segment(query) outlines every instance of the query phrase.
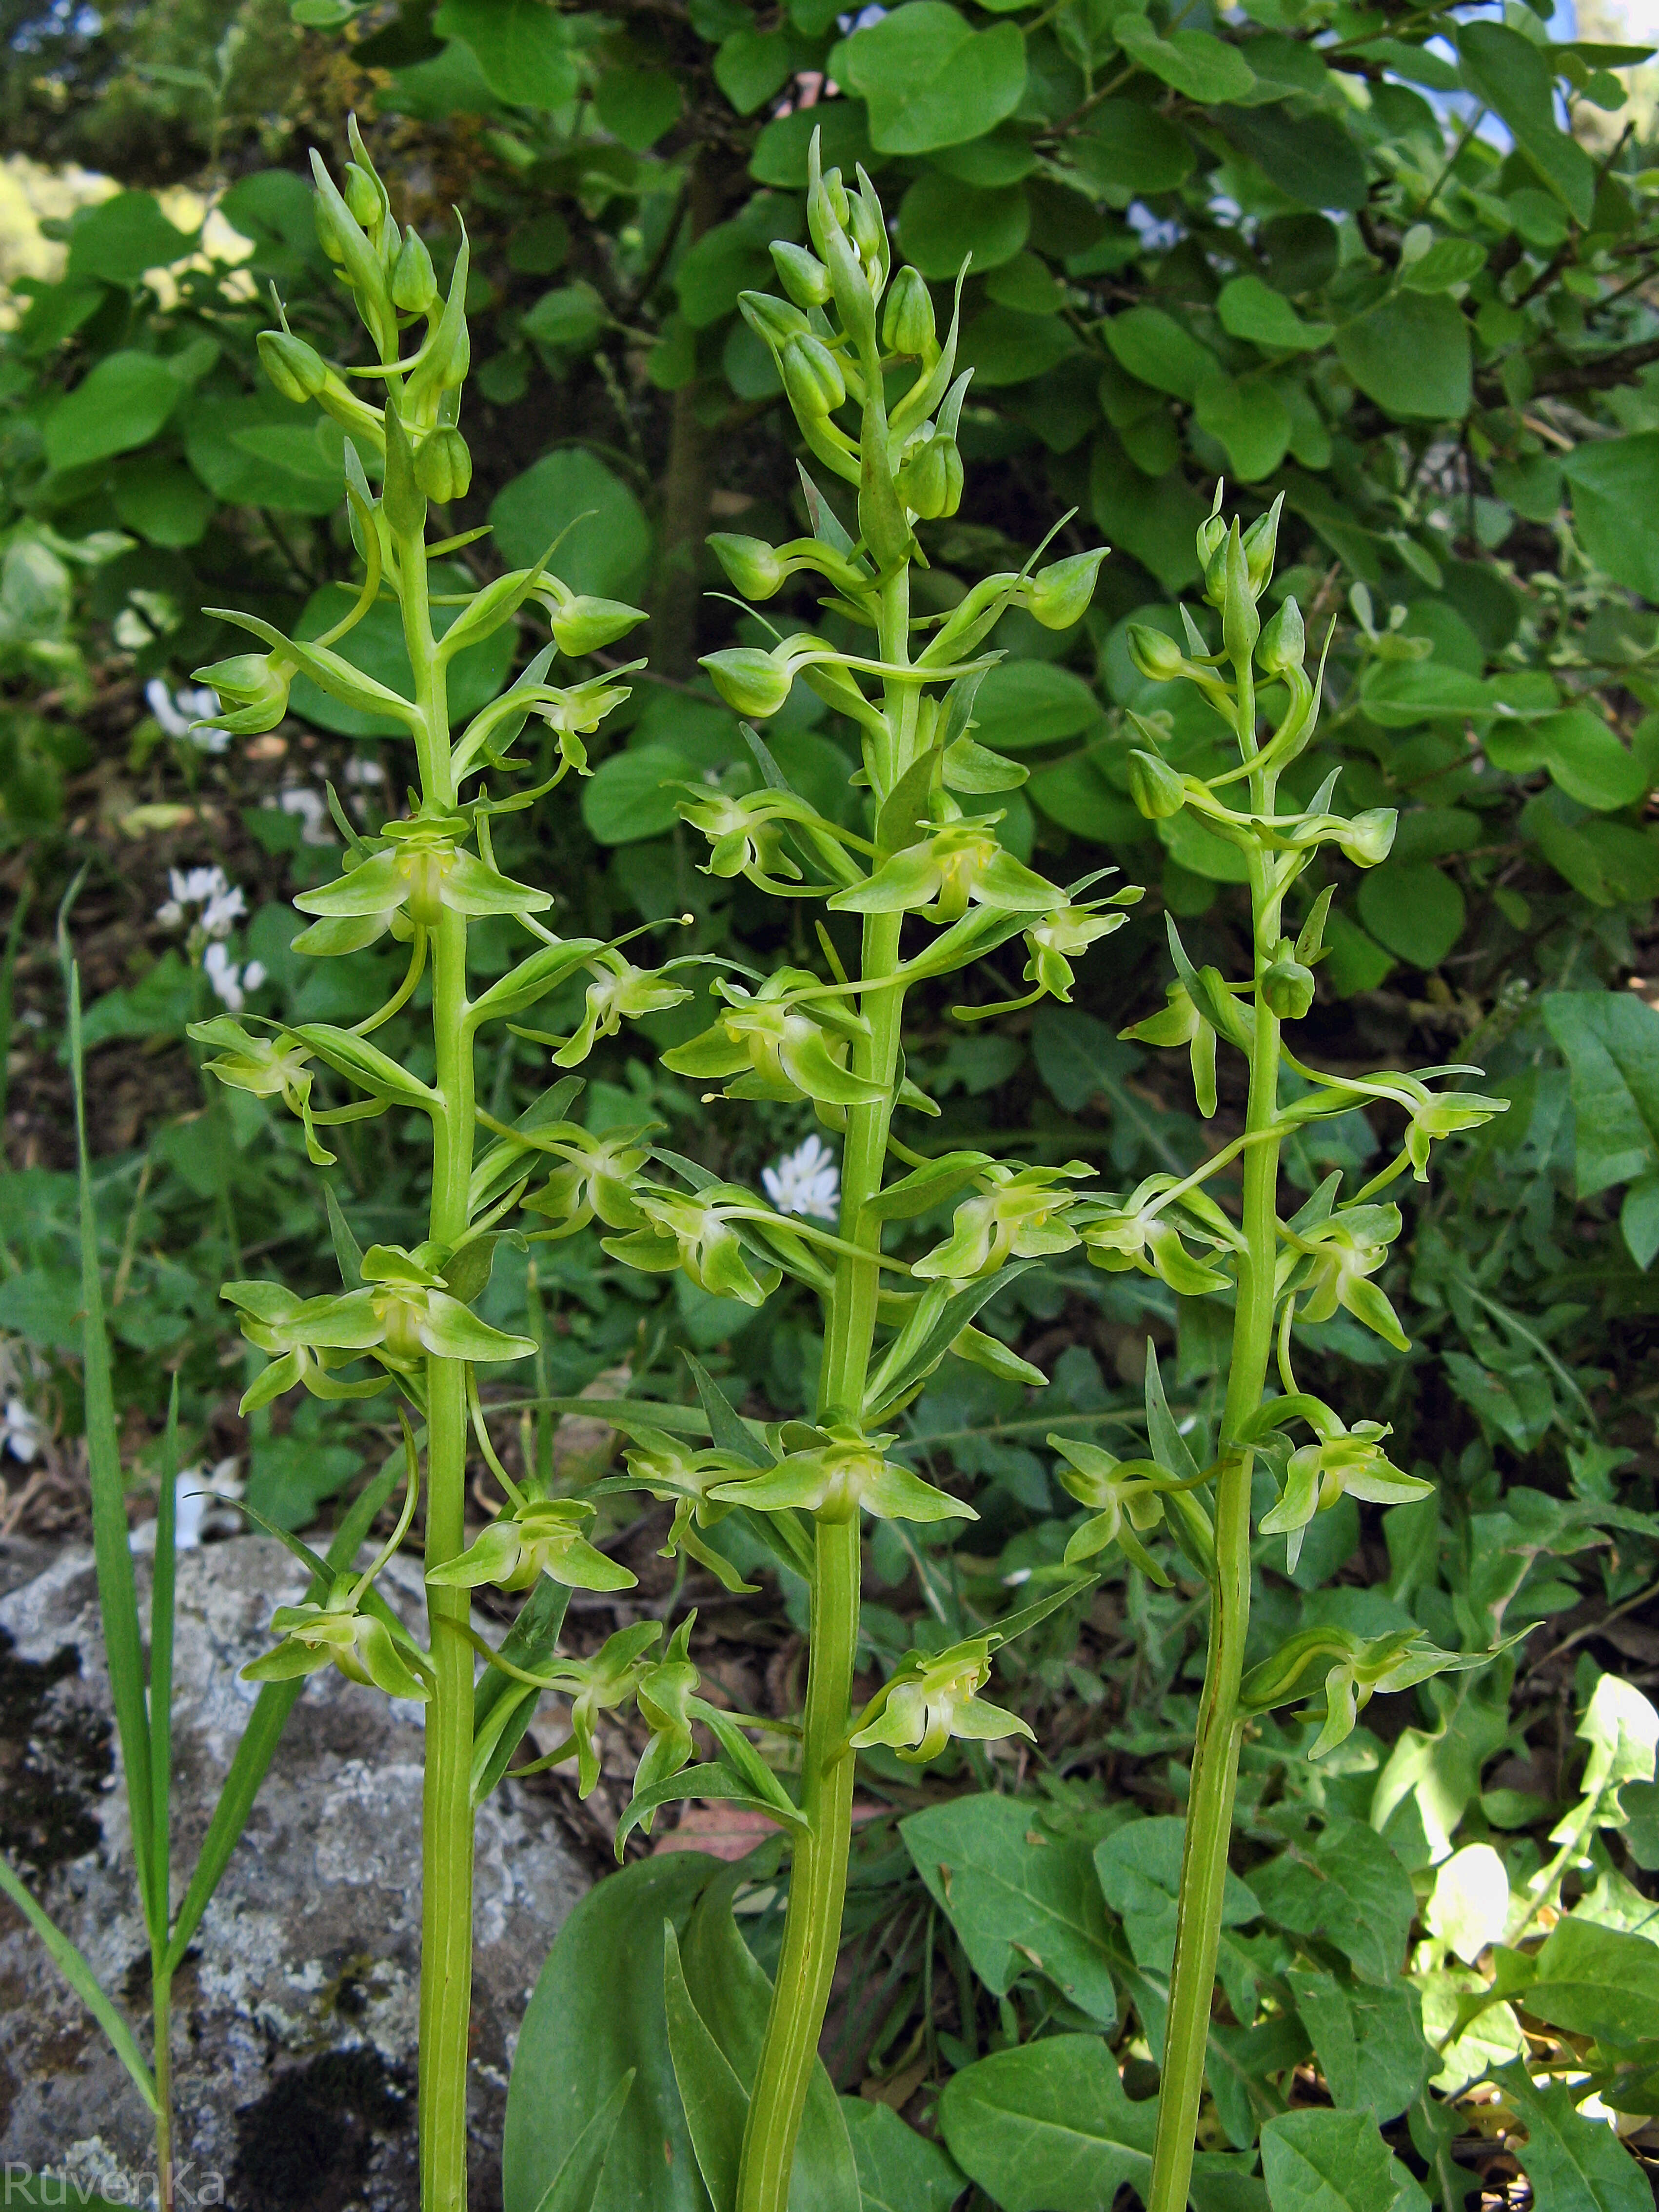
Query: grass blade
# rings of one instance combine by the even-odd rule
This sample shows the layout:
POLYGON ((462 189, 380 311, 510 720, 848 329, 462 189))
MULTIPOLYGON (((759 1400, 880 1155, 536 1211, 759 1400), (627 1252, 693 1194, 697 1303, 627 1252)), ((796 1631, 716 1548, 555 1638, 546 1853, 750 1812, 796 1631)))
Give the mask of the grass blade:
POLYGON ((0 1856, 0 1889, 27 1919, 63 1975, 102 2027, 116 2052, 132 2075, 153 2114, 159 2111, 153 2078, 128 2024, 97 1980, 83 1954, 56 1925, 23 1884, 8 1861, 0 1856))
MULTIPOLYGON (((9 1095, 9 1065, 15 1012, 14 985, 15 967, 31 896, 31 885, 26 884, 20 894, 6 937, 3 955, 0 955, 0 1129, 3 1129, 9 1095)), ((3 1147, 0 1146, 0 1172, 4 1172, 7 1164, 3 1147)))
POLYGON ((85 1423, 97 1583, 112 1692, 123 1760, 138 1885, 149 1924, 164 1927, 168 1899, 155 1892, 153 1846, 155 1824, 151 1801, 150 1731, 138 1613, 112 1395, 86 1133, 79 968, 70 960, 68 965, 70 1053, 78 1165, 85 1423))
MULTIPOLYGON (((232 1761, 173 1929, 165 1963, 168 1972, 176 1972, 240 1837, 290 1711, 304 1689, 304 1680, 268 1684, 263 1686, 232 1761)), ((405 1471, 405 1455, 401 1443, 351 1507, 329 1547, 326 1559, 331 1573, 343 1571, 354 1559, 374 1521, 405 1471)), ((324 1595, 323 1577, 314 1576, 306 1595, 316 1601, 324 1595)))
POLYGON ((171 1706, 175 1622, 179 1386, 176 1374, 171 1388, 158 1504, 150 1619, 149 1709, 150 1727, 150 1779, 153 1824, 153 1874, 157 1911, 149 1923, 152 1945, 166 1944, 170 1910, 171 1706))

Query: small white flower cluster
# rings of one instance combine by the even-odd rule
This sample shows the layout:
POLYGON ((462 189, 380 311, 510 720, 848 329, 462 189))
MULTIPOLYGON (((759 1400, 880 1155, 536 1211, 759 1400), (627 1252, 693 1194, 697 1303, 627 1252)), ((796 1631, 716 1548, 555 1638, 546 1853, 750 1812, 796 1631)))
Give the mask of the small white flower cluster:
POLYGON ((762 1179, 766 1193, 778 1211, 835 1222, 838 1216, 840 1196, 839 1167, 829 1149, 815 1133, 775 1164, 762 1170, 762 1179))
POLYGON ((235 922, 246 915, 246 898, 240 887, 230 884, 222 868, 216 866, 168 871, 172 896, 157 910, 156 920, 163 927, 176 928, 188 920, 209 939, 228 939, 235 922), (196 915, 187 916, 186 908, 200 909, 196 915))
POLYGON ((176 928, 189 923, 193 941, 202 947, 202 967, 216 997, 233 1012, 241 1011, 247 993, 258 989, 266 978, 266 969, 258 959, 240 964, 233 960, 225 943, 237 921, 246 915, 246 902, 240 886, 230 884, 222 868, 216 866, 168 872, 172 896, 157 910, 156 920, 163 927, 176 928))
POLYGON ((290 786, 264 800, 263 805, 302 821, 301 842, 313 847, 330 847, 337 842, 328 824, 328 810, 321 794, 307 786, 290 786))
POLYGON ((219 710, 218 695, 209 688, 185 687, 173 692, 163 678, 152 678, 145 687, 145 698, 152 714, 165 733, 173 740, 186 740, 200 751, 217 756, 229 746, 230 732, 211 725, 208 719, 219 710), (192 729, 194 723, 204 723, 209 726, 192 729))
MULTIPOLYGON (((236 1474, 238 1460, 233 1455, 214 1464, 210 1470, 199 1465, 179 1471, 175 1479, 175 1549, 181 1552, 200 1547, 204 1536, 237 1533, 242 1526, 240 1516, 233 1510, 245 1486, 236 1474)), ((140 1523, 130 1540, 134 1553, 148 1553, 155 1550, 158 1524, 153 1520, 140 1523)))
POLYGON ((26 1464, 36 1458, 40 1448, 41 1424, 19 1397, 7 1400, 0 1422, 0 1455, 9 1455, 26 1464))

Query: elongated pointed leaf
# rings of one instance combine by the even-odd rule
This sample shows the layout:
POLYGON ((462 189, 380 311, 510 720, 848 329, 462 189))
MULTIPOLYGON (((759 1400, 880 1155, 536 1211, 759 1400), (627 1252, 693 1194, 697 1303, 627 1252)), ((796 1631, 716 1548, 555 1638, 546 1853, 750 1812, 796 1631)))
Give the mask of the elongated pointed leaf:
POLYGON ((664 2002, 668 2039, 674 2073, 699 2169, 714 2205, 722 2212, 736 2206, 738 2178, 750 2098, 694 2004, 684 1978, 678 1938, 672 1921, 665 1923, 664 2002))
POLYGON ((42 1910, 4 1857, 0 1857, 0 1888, 29 1922, 61 1972, 98 2021, 137 2084, 152 2114, 159 2110, 154 2080, 125 2019, 97 1981, 87 1960, 42 1910))
POLYGON ((604 2103, 579 2136, 536 2212, 593 2212, 607 2155, 638 2071, 631 2067, 619 2078, 604 2103))
POLYGON ((164 1927, 168 1899, 155 1892, 150 1729, 134 1572, 126 1516, 105 1317, 87 1139, 79 970, 72 963, 69 969, 70 1051, 74 1091, 79 1196, 79 1230, 86 1440, 92 1503, 95 1569, 106 1657, 129 1803, 137 1877, 148 1924, 164 1927))

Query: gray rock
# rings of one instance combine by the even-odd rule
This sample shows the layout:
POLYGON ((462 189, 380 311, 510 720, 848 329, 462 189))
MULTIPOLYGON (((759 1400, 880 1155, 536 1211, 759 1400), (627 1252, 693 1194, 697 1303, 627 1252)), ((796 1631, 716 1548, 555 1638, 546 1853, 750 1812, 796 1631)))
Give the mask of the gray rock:
MULTIPOLYGON (((176 1988, 173 2039, 180 2158, 189 2160, 179 2203, 226 2202, 240 2212, 414 2212, 417 2203, 414 2109, 420 1911, 421 1713, 329 1672, 311 1678, 176 1988)), ((31 1867, 31 1885, 149 2039, 149 1951, 134 1894, 125 1797, 118 1787, 91 1554, 78 1547, 40 1560, 0 1559, 0 1844, 31 1867)), ((119 2201, 147 2202, 154 2143, 144 2104, 102 2035, 17 1914, 0 1900, 0 2159, 64 2173, 119 2201)), ((470 2112, 473 2202, 483 2211, 499 2202, 499 2148, 508 2065, 519 2022, 550 1942, 589 1879, 544 1795, 507 1783, 478 1819, 475 1982, 470 2112)), ((274 1540, 249 1534, 184 1554, 179 1560, 175 1699, 174 1904, 180 1899, 255 1692, 236 1670, 265 1645, 271 1609, 301 1595, 301 1571, 274 1540)), ((381 1584, 413 1626, 420 1613, 418 1570, 400 1558, 381 1584)))

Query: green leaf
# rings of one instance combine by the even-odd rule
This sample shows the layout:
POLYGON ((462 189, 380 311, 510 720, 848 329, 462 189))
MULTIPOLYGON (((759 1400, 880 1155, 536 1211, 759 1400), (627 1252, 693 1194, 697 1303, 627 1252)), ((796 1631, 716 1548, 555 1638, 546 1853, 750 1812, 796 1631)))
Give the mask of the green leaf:
POLYGON ((101 2027, 153 2114, 159 2110, 153 2077, 128 2024, 100 1984, 83 1954, 46 1915, 4 1857, 0 1855, 0 1889, 27 1919, 64 1977, 101 2027))
POLYGON ((936 0, 910 0, 878 23, 856 33, 840 49, 836 74, 866 101, 871 143, 880 153, 914 155, 980 138, 1014 111, 1026 87, 1024 38, 1016 24, 1001 22, 983 32, 973 32, 957 10, 936 0))
POLYGON ((862 2212, 951 2212, 966 2185, 966 2178, 941 2145, 918 2133, 886 2105, 858 2097, 842 2097, 841 2109, 856 2161, 862 2212))
POLYGON ((664 1999, 666 2029, 674 2074, 698 2166, 713 2203, 718 2207, 734 2205, 750 2098, 699 2013, 686 1986, 673 1923, 664 1923, 664 1999))
POLYGON ((1495 723, 1486 731, 1482 744, 1492 765, 1509 774, 1527 775, 1546 768, 1557 786, 1577 805, 1607 812, 1630 806, 1644 797, 1649 780, 1644 763, 1624 744, 1600 713, 1587 704, 1583 704, 1524 723, 1495 723))
POLYGON ((604 2103, 574 2143, 536 2212, 593 2212, 608 2153, 636 2075, 631 2069, 622 2075, 604 2103))
POLYGON ((1320 348, 1328 343, 1334 332, 1332 325, 1305 322, 1285 297, 1256 276, 1244 275, 1233 278, 1224 287, 1217 301, 1217 310, 1223 325, 1229 334, 1270 349, 1291 351, 1320 348))
POLYGON ((1585 441, 1563 458, 1561 467, 1571 490, 1575 526, 1589 557, 1607 574, 1650 599, 1659 600, 1659 535, 1651 528, 1651 518, 1659 508, 1659 431, 1646 431, 1629 437, 1585 441))
POLYGON ((1226 448, 1235 477, 1251 483, 1272 474, 1283 460, 1291 436, 1291 417, 1285 402, 1274 387, 1257 375, 1233 379, 1214 373, 1201 382, 1197 391, 1195 411, 1199 425, 1226 448))
POLYGON ((1050 1837, 1035 1826, 1031 1808, 1012 1798, 978 1794, 914 1814, 900 1822, 900 1831, 916 1870, 955 1928, 975 1971, 994 1995, 1004 1995, 1018 1975, 1034 1966, 1074 2005, 1109 2027, 1116 2018, 1116 1997, 1109 1966, 1106 1919, 1088 1847, 1080 1839, 1050 1837))
POLYGON ((278 1437, 256 1437, 252 1445, 247 1502, 276 1526, 293 1531, 307 1528, 316 1517, 319 1505, 343 1488, 362 1466, 362 1455, 342 1443, 321 1443, 314 1435, 291 1433, 278 1437))
POLYGON ((1435 241, 1424 254, 1401 268, 1399 282, 1407 289, 1425 292, 1440 291, 1472 280, 1486 264, 1486 250, 1474 240, 1444 237, 1435 241))
POLYGON ((1185 401, 1193 401, 1201 384, 1216 374, 1216 358, 1175 319, 1162 309, 1138 305, 1109 319, 1103 327, 1107 344, 1123 370, 1143 384, 1185 401))
POLYGON ((1145 2197, 1157 2122, 1156 2101, 1133 2102, 1127 2097, 1111 2051, 1098 2037, 1060 2034, 994 2055, 953 2075, 939 2104, 941 2129, 951 2156, 1003 2212, 1099 2212, 1126 2184, 1145 2197))
POLYGON ((1467 909, 1463 893, 1455 878, 1428 862, 1389 861, 1364 872, 1357 898, 1360 918, 1373 937, 1407 964, 1425 971, 1436 968, 1457 943, 1464 928, 1467 909))
POLYGON ((998 753, 1016 752, 1047 744, 1093 730, 1102 719, 1100 702, 1086 682, 1073 672, 1045 661, 1007 659, 989 671, 980 684, 974 701, 971 732, 977 743, 998 753))
POLYGON ((564 21, 556 9, 538 0, 447 0, 432 19, 433 28, 441 37, 462 40, 471 51, 492 93, 508 105, 545 110, 564 108, 575 98, 578 68, 564 21))
POLYGON ((1340 2106, 1368 2108, 1380 2123, 1393 2119, 1416 2100, 1435 2064, 1423 2031, 1421 1996, 1412 1985, 1401 1980, 1381 1990, 1345 1984, 1330 1972, 1291 1969, 1287 1976, 1297 2006, 1334 2099, 1340 2106))
POLYGON ((1285 196, 1310 210, 1355 210, 1364 204, 1369 185, 1365 159, 1335 115, 1319 111, 1297 112, 1279 105, 1232 109, 1221 121, 1227 137, 1248 155, 1285 196))
POLYGON ((719 46, 713 60, 714 75, 720 88, 739 114, 750 115, 781 89, 790 76, 793 64, 793 42, 781 27, 764 32, 747 25, 727 36, 719 46))
POLYGON ((748 173, 759 183, 789 191, 805 191, 808 182, 808 149, 814 131, 821 131, 821 158, 823 169, 838 167, 849 176, 860 161, 872 172, 882 166, 869 143, 862 102, 842 100, 802 109, 767 124, 756 139, 748 173))
POLYGON ((53 469, 62 470, 93 463, 148 443, 160 429, 187 389, 164 360, 152 354, 127 350, 108 354, 97 362, 71 392, 57 403, 46 417, 44 434, 47 459, 53 469))
POLYGON ((1332 1820, 1316 1838, 1299 1839, 1277 1858, 1252 1871, 1251 1886, 1267 1915, 1291 1933, 1322 1936, 1347 1957, 1359 1978, 1375 1985, 1389 1986, 1400 1969, 1416 1903, 1409 1876, 1389 1844, 1364 1822, 1340 1819, 1332 1820))
POLYGON ((1568 2086, 1557 2081, 1541 2090, 1534 2085, 1523 2062, 1515 2062, 1492 2076, 1527 2129, 1527 2140, 1514 2151, 1532 2187, 1534 2212, 1650 2212, 1652 2193, 1643 2171, 1605 2121, 1588 2121, 1577 2112, 1568 2086))
POLYGON ((125 287, 137 283, 149 269, 168 267, 195 252, 195 235, 178 228, 164 214, 155 197, 145 191, 125 191, 77 212, 70 227, 67 274, 71 277, 88 277, 125 287))
POLYGON ((419 1110, 430 1111, 441 1105, 440 1095, 410 1074, 377 1046, 348 1031, 326 1024, 304 1024, 295 1029, 293 1035, 331 1067, 368 1091, 419 1110))
POLYGON ((1372 661, 1361 678, 1361 700, 1367 715, 1384 728, 1407 728, 1435 716, 1490 715, 1494 702, 1493 690, 1477 675, 1438 658, 1419 660, 1372 661))
POLYGON ((119 520, 153 545, 178 548, 199 543, 216 505, 210 492, 181 464, 161 453, 144 453, 123 465, 114 475, 113 501, 119 520))
POLYGON ((665 744, 646 744, 616 753, 603 762, 581 789, 581 814, 590 834, 600 845, 621 845, 663 836, 678 820, 677 805, 686 795, 680 787, 696 775, 693 763, 683 754, 665 744))
POLYGON ((1363 316, 1339 329, 1334 343, 1339 358, 1358 388, 1398 420, 1462 421, 1472 400, 1470 326, 1459 307, 1448 295, 1401 293, 1386 299, 1363 316))
MULTIPOLYGON (((1179 1817, 1163 1816, 1128 1821, 1096 1845, 1092 1857, 1101 1891, 1121 1920, 1138 1966, 1167 1978, 1173 1958, 1185 1823, 1179 1817)), ((1226 1874, 1220 1923, 1224 1929, 1260 1917, 1261 1907, 1249 1887, 1230 1870, 1226 1874)))
POLYGON ((637 1861, 593 1887, 565 1920, 540 1974, 520 2033, 509 2087, 502 2145, 504 2212, 536 2212, 576 2143, 631 2069, 635 2076, 592 2211, 710 2212, 673 2077, 664 2009, 665 1918, 683 1932, 714 1869, 701 1854, 678 1852, 637 1861))
POLYGON ((1106 432, 1097 439, 1091 461, 1090 491, 1093 516, 1103 536, 1118 550, 1142 563, 1167 593, 1176 594, 1200 574, 1194 538, 1208 508, 1176 468, 1152 483, 1129 463, 1115 437, 1106 432))
POLYGON ((1575 1158, 1576 1189, 1581 1198, 1650 1174, 1659 1165, 1659 1014, 1631 992, 1553 992, 1544 1000, 1544 1020, 1570 1071, 1577 1131, 1575 1158))
POLYGON ((489 512, 501 561, 515 568, 530 567, 545 553, 550 542, 566 530, 552 564, 556 573, 574 592, 624 599, 650 559, 653 535, 639 502, 623 483, 585 448, 565 447, 547 454, 498 492, 489 512))
POLYGON ((594 110, 605 131, 635 152, 645 152, 678 122, 684 112, 683 94, 673 72, 657 68, 611 64, 599 76, 594 92, 594 110))
MULTIPOLYGON (((973 271, 979 274, 1012 260, 1025 244, 1031 220, 1026 193, 1019 185, 988 190, 965 185, 929 170, 910 185, 899 208, 899 240, 904 255, 926 277, 954 278, 964 258, 971 254, 973 271)), ((911 0, 890 21, 934 5, 936 0, 911 0)))
POLYGON ((1097 191, 1126 191, 1139 195, 1176 189, 1190 173, 1197 159, 1191 140, 1176 124, 1141 100, 1123 98, 1103 100, 1086 118, 1085 132, 1069 142, 1073 160, 1082 177, 1097 191))
POLYGON ((1596 170, 1589 153, 1559 129, 1556 119, 1553 81, 1550 65, 1533 40, 1498 23, 1467 22, 1458 25, 1457 43, 1464 80, 1472 92, 1508 125, 1517 144, 1581 225, 1590 224, 1595 199, 1596 170))
POLYGON ((1628 2045, 1651 2036, 1659 2016, 1659 1948, 1644 1937, 1568 1916, 1553 1931, 1535 1957, 1536 1978, 1518 2000, 1528 2014, 1571 2033, 1589 2036, 1606 2045, 1628 2045))
POLYGON ((1273 2212, 1392 2212, 1399 2192, 1389 2152, 1370 2113, 1362 2112, 1307 2110, 1282 2114, 1270 2120, 1261 2130, 1261 2147, 1263 2171, 1273 2212))
POLYGON ((963 332, 957 359, 958 367, 975 370, 975 390, 994 389, 1023 382, 1046 374, 1077 350, 1075 339, 1063 319, 1057 314, 1025 313, 1006 305, 994 305, 976 316, 963 332))
POLYGON ((593 288, 586 283, 578 283, 550 290, 525 314, 521 326, 525 334, 538 343, 578 354, 590 350, 607 320, 604 302, 593 288))
POLYGON ((1178 29, 1166 37, 1160 35, 1147 15, 1127 12, 1114 16, 1111 31, 1125 53, 1135 63, 1198 103, 1209 106, 1247 99, 1256 87, 1255 76, 1237 48, 1202 30, 1178 29))

